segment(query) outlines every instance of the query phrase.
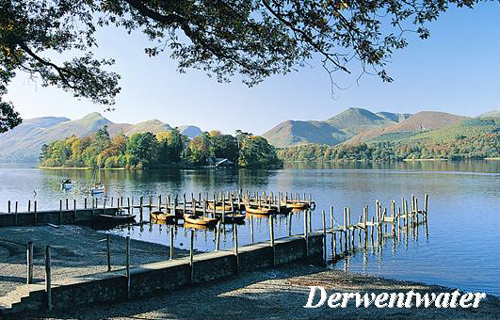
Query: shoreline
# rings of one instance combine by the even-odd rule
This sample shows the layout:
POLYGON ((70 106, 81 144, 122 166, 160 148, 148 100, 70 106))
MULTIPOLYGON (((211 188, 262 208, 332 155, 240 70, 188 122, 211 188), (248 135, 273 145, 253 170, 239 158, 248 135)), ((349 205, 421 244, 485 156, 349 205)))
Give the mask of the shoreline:
POLYGON ((405 293, 411 290, 422 294, 429 293, 453 292, 453 289, 434 285, 427 285, 416 282, 401 281, 337 270, 328 270, 324 268, 300 263, 295 263, 271 269, 266 269, 242 273, 224 280, 211 282, 193 288, 189 287, 144 299, 107 305, 98 305, 40 315, 28 319, 64 319, 73 318, 95 320, 104 318, 117 320, 134 319, 164 319, 168 318, 181 319, 238 319, 303 319, 307 318, 322 319, 348 319, 352 318, 371 319, 385 319, 389 317, 402 318, 400 317, 435 319, 478 318, 499 318, 500 301, 497 297, 489 295, 482 301, 477 309, 447 308, 437 308, 433 306, 428 309, 422 308, 385 308, 379 309, 373 306, 356 308, 355 302, 351 300, 346 308, 330 309, 327 304, 315 309, 304 309, 310 291, 308 286, 323 286, 329 295, 334 292, 345 293, 353 292, 367 293, 398 292, 405 293))

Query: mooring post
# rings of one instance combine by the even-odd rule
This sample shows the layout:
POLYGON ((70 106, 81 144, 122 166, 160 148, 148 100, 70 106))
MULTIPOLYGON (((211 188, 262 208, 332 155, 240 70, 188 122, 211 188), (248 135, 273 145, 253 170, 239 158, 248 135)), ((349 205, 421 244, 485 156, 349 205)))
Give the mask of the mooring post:
POLYGON ((127 297, 129 301, 131 297, 131 285, 130 266, 130 236, 127 236, 126 239, 126 269, 127 289, 127 297))
POLYGON ((62 203, 62 199, 60 200, 59 217, 59 224, 62 225, 62 208, 63 204, 62 203))
POLYGON ((87 209, 87 197, 85 197, 84 200, 84 209, 87 209))
POLYGON ((51 255, 50 246, 46 246, 45 259, 45 286, 47 301, 47 308, 49 311, 52 310, 52 300, 51 279, 51 255))
POLYGON ((219 221, 217 222, 216 239, 216 246, 215 251, 219 251, 220 249, 220 241, 221 233, 221 221, 219 221))
POLYGON ((325 211, 322 211, 323 225, 323 260, 324 264, 326 265, 327 259, 327 246, 326 242, 327 240, 326 221, 326 215, 325 211))
POLYGON ((169 259, 172 260, 173 260, 174 248, 174 231, 173 226, 170 226, 170 242, 169 259))
POLYGON ((195 230, 191 229, 190 246, 190 265, 191 269, 190 284, 193 285, 194 283, 194 231, 195 230))
POLYGON ((27 244, 27 276, 26 283, 29 284, 33 283, 33 243, 32 241, 28 241, 27 244))
POLYGON ((428 204, 429 196, 428 194, 425 194, 424 199, 424 204, 425 218, 427 219, 428 208, 428 204))
POLYGON ((236 261, 236 273, 238 273, 239 267, 239 258, 238 239, 238 225, 233 223, 234 237, 234 246, 236 261))
POLYGON ((37 201, 34 201, 34 225, 37 225, 38 220, 37 205, 37 201))
POLYGON ((253 216, 250 215, 250 230, 251 242, 254 243, 254 232, 253 228, 254 230, 253 216))
POLYGON ((288 214, 288 236, 291 236, 292 234, 292 214, 291 210, 288 214))
POLYGON ((16 201, 15 204, 15 226, 19 225, 18 224, 18 201, 16 201))
POLYGON ((11 202, 12 201, 8 200, 8 213, 12 212, 11 211, 11 202))
POLYGON ((74 216, 74 221, 76 224, 77 218, 77 212, 76 199, 74 199, 74 204, 73 202, 74 206, 74 212, 73 210, 74 214, 73 214, 74 216))
POLYGON ((344 252, 347 253, 348 251, 348 228, 348 221, 347 223, 348 216, 347 209, 348 208, 344 207, 344 228, 343 228, 345 247, 344 252))
POLYGON ((274 234, 274 215, 272 214, 268 217, 270 217, 270 221, 269 219, 270 225, 270 238, 272 250, 273 258, 273 266, 276 266, 276 260, 274 234))
POLYGON ((111 271, 111 261, 110 244, 110 236, 108 233, 106 238, 107 254, 107 266, 108 266, 107 270, 110 271, 111 271))
POLYGON ((304 228, 305 246, 305 256, 306 258, 309 256, 308 247, 309 238, 308 240, 309 235, 308 234, 308 224, 307 226, 308 220, 308 216, 307 211, 304 211, 304 228))
POLYGON ((28 210, 26 211, 31 212, 31 200, 28 200, 28 210))
POLYGON ((66 210, 69 210, 69 200, 70 199, 66 198, 66 210))

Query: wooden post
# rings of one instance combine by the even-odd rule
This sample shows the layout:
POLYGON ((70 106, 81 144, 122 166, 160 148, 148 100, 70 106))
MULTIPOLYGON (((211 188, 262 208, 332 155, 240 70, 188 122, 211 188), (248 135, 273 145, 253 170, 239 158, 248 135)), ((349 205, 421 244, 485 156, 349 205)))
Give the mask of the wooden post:
POLYGON ((238 273, 239 267, 239 257, 238 240, 238 226, 237 224, 233 224, 234 236, 234 243, 235 247, 234 247, 236 259, 236 273, 238 273))
POLYGON ((37 205, 37 201, 34 201, 34 225, 37 225, 38 220, 37 205))
POLYGON ((288 214, 288 236, 291 236, 292 234, 292 214, 291 210, 288 214))
POLYGON ((195 230, 191 229, 190 246, 190 263, 191 271, 190 282, 192 286, 194 282, 194 231, 195 230))
POLYGON ((84 209, 87 209, 87 198, 85 198, 84 201, 84 209))
POLYGON ((107 270, 110 271, 111 271, 111 261, 110 244, 110 237, 108 233, 106 238, 107 250, 107 263, 108 267, 107 270))
POLYGON ((170 236, 170 242, 169 255, 169 259, 172 260, 173 260, 174 248, 174 230, 173 226, 169 226, 170 236))
POLYGON ((424 200, 424 204, 425 218, 427 219, 428 208, 428 204, 429 196, 428 194, 425 194, 424 200))
POLYGON ((27 276, 26 283, 29 284, 33 283, 33 243, 32 241, 28 241, 27 244, 27 276))
POLYGON ((333 206, 331 206, 330 209, 330 226, 332 234, 334 234, 333 230, 334 226, 334 219, 333 206))
POLYGON ((308 224, 307 226, 308 219, 308 215, 307 211, 304 211, 304 228, 305 246, 305 255, 306 259, 309 255, 308 252, 308 241, 309 243, 308 236, 309 238, 308 231, 308 224))
POLYGON ((326 241, 327 241, 326 222, 326 215, 325 211, 322 211, 323 225, 323 255, 324 263, 326 266, 327 258, 327 246, 326 241))
POLYGON ((129 301, 131 297, 131 285, 130 266, 130 254, 131 256, 130 247, 130 236, 127 236, 126 239, 126 269, 127 289, 127 297, 129 301))
POLYGON ((221 228, 221 221, 218 221, 216 225, 216 235, 215 233, 216 239, 216 246, 215 251, 219 251, 220 250, 220 246, 221 228))
POLYGON ((11 202, 12 201, 8 200, 8 213, 12 212, 11 211, 11 202))
POLYGON ((273 256, 273 266, 276 266, 276 260, 274 234, 274 215, 271 214, 269 217, 270 217, 270 221, 269 219, 270 225, 270 238, 272 250, 273 256))
POLYGON ((69 200, 70 199, 66 198, 66 210, 69 210, 69 200))
POLYGON ((60 200, 59 217, 59 224, 62 225, 62 208, 63 204, 62 203, 62 199, 60 200))
POLYGON ((345 247, 344 252, 347 253, 348 251, 348 228, 348 221, 347 223, 348 216, 347 209, 345 206, 344 211, 344 226, 343 230, 345 243, 345 247))
POLYGON ((15 226, 19 225, 18 224, 18 201, 16 201, 15 204, 15 226))
POLYGON ((31 210, 31 200, 28 200, 28 210, 26 211, 30 212, 31 210))
POLYGON ((254 239, 253 224, 253 216, 250 216, 250 230, 251 242, 254 243, 254 239))
POLYGON ((74 199, 74 215, 73 213, 74 218, 74 222, 76 223, 77 217, 77 210, 76 203, 76 199, 74 199))
POLYGON ((45 259, 45 288, 47 300, 47 308, 49 311, 52 310, 52 300, 51 279, 51 259, 50 246, 46 246, 45 259))

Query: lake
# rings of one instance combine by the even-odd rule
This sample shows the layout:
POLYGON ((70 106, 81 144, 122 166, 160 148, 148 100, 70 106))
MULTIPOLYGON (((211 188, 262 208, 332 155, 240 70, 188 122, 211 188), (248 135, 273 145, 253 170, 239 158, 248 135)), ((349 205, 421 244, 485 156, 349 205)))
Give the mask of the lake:
MULTIPOLYGON (((104 171, 101 176, 107 188, 107 197, 135 197, 137 204, 139 196, 191 193, 236 190, 241 187, 245 190, 275 191, 312 194, 317 207, 313 214, 313 228, 322 229, 321 211, 333 206, 336 220, 341 222, 342 208, 349 205, 356 220, 364 205, 369 205, 371 217, 374 213, 375 199, 381 201, 384 207, 389 207, 393 198, 399 207, 402 197, 409 199, 412 193, 418 197, 422 208, 424 194, 430 194, 428 221, 428 237, 421 228, 418 240, 410 238, 407 243, 388 239, 380 250, 360 250, 346 258, 333 263, 330 267, 398 279, 411 280, 460 288, 465 291, 479 291, 500 296, 500 161, 473 161, 469 162, 411 162, 388 164, 369 164, 295 165, 279 170, 248 170, 226 171, 193 170, 129 171, 104 171)), ((7 211, 7 200, 19 201, 21 211, 26 210, 27 200, 37 200, 39 209, 58 209, 60 199, 76 199, 81 207, 92 182, 92 172, 84 170, 42 170, 15 165, 0 165, 0 211, 7 211), (61 192, 60 181, 64 178, 71 178, 77 183, 71 192, 61 192)), ((144 224, 146 225, 110 231, 123 235, 130 234, 133 238, 152 242, 168 244, 170 230, 167 226, 144 224)), ((214 250, 214 232, 209 230, 196 230, 195 248, 204 251, 214 250)), ((254 237, 256 241, 269 240, 268 219, 255 219, 253 221, 254 237)), ((189 231, 181 227, 174 228, 176 248, 189 248, 189 231)), ((238 227, 239 245, 251 243, 249 221, 238 227)), ((285 236, 288 232, 286 216, 276 216, 276 237, 285 236)), ((303 232, 302 213, 298 212, 292 215, 292 230, 295 235, 303 232)), ((230 249, 233 245, 232 226, 226 226, 221 247, 230 249)))

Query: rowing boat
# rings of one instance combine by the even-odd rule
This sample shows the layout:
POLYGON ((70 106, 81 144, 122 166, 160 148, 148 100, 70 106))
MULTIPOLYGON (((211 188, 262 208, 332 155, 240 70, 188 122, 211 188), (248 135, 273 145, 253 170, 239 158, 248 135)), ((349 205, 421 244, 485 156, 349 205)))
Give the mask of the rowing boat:
POLYGON ((203 225, 206 226, 213 225, 217 223, 218 219, 205 217, 201 216, 198 216, 190 214, 184 214, 183 217, 184 221, 191 224, 203 225))
POLYGON ((153 222, 169 222, 174 221, 175 217, 175 215, 173 214, 166 214, 161 211, 152 211, 150 215, 153 222))
MULTIPOLYGON (((238 223, 243 223, 246 216, 242 214, 236 214, 228 213, 224 215, 224 223, 229 223, 227 224, 235 223, 240 224, 238 223)), ((217 216, 218 218, 222 220, 222 214, 218 213, 217 216)))
POLYGON ((247 213, 263 215, 268 215, 276 212, 274 208, 271 208, 259 207, 248 205, 245 206, 245 210, 247 213))

